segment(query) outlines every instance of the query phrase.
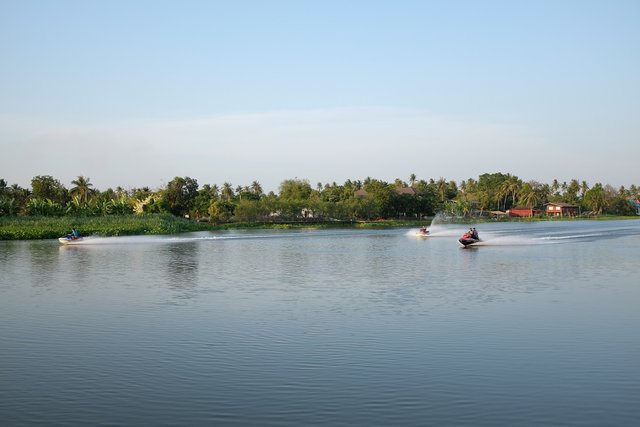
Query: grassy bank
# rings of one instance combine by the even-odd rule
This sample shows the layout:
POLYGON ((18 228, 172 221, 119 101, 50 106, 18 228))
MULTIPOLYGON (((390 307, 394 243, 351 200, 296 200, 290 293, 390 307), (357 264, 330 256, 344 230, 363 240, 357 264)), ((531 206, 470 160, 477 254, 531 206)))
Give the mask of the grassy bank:
POLYGON ((104 216, 100 217, 0 217, 0 240, 26 240, 56 238, 68 233, 73 226, 83 235, 117 236, 130 235, 172 234, 191 231, 196 231, 210 229, 207 225, 197 223, 167 214, 104 216))
POLYGON ((418 226, 428 224, 430 220, 416 221, 387 220, 381 221, 313 223, 313 222, 271 223, 244 223, 208 224, 191 221, 168 214, 109 216, 95 217, 0 217, 0 240, 27 240, 57 238, 70 232, 72 228, 76 228, 83 236, 96 235, 100 236, 155 235, 172 234, 195 231, 214 230, 250 229, 306 229, 313 228, 317 229, 330 228, 385 228, 418 226))

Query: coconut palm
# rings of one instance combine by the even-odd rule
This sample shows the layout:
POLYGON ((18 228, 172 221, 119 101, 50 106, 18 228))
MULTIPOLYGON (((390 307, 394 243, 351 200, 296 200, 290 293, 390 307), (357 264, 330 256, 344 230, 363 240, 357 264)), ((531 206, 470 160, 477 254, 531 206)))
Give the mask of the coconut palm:
POLYGON ((519 179, 512 176, 505 180, 501 183, 497 194, 498 198, 503 198, 503 206, 505 210, 508 197, 511 196, 512 204, 515 204, 516 195, 520 189, 521 185, 519 179))
POLYGON ((551 188, 551 193, 552 197, 557 198, 560 196, 559 191, 560 185, 557 179, 555 179, 552 181, 551 188))
POLYGON ((223 185, 221 192, 221 197, 226 200, 230 199, 234 196, 234 192, 231 183, 227 182, 226 181, 223 185))
POLYGON ((539 195, 537 190, 536 192, 537 183, 533 182, 524 183, 518 192, 518 203, 524 206, 535 207, 539 204, 539 195))
POLYGON ((90 178, 82 176, 79 176, 74 180, 70 182, 75 186, 70 190, 71 196, 77 196, 82 202, 87 203, 89 195, 94 193, 96 191, 90 187, 94 186, 89 182, 90 178))
POLYGON ((444 202, 446 192, 447 188, 447 184, 446 180, 442 177, 440 177, 440 178, 437 182, 437 192, 440 197, 440 202, 444 202))
POLYGON ((585 195, 585 194, 589 189, 589 187, 586 181, 582 180, 581 183, 580 187, 581 197, 583 199, 585 195))
POLYGON ((254 180, 251 185, 251 191, 258 196, 261 196, 263 192, 263 190, 259 182, 255 180, 254 180))

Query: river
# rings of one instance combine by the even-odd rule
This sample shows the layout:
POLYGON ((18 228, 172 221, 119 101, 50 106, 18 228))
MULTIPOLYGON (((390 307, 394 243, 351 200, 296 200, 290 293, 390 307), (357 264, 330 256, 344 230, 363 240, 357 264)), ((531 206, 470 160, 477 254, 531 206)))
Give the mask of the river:
POLYGON ((414 230, 235 231, 156 237, 90 237, 80 246, 62 246, 56 241, 0 241, 0 419, 3 426, 165 425, 170 426, 228 425, 285 426, 316 425, 419 426, 634 425, 640 418, 640 220, 476 224, 483 242, 477 247, 463 248, 455 241, 465 231, 461 225, 433 224, 431 238, 416 238, 414 230))

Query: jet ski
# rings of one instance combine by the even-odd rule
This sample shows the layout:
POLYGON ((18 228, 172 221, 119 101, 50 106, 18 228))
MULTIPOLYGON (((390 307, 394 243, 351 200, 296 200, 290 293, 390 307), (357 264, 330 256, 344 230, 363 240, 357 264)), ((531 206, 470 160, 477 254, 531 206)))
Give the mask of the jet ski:
POLYGON ((416 237, 428 237, 430 232, 426 227, 421 227, 416 233, 416 237))
POLYGON ((58 239, 61 244, 67 245, 78 244, 82 242, 84 240, 83 237, 75 237, 70 234, 68 234, 64 236, 59 238, 58 239))
POLYGON ((458 240, 460 244, 464 247, 469 247, 467 246, 473 245, 479 242, 481 242, 481 240, 478 235, 477 232, 470 230, 461 236, 458 240))

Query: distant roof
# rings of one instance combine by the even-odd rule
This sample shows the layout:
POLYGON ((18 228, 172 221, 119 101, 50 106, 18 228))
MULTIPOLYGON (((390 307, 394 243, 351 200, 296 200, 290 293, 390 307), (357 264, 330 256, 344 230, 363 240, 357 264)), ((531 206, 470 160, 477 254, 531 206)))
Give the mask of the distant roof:
POLYGON ((414 189, 410 187, 396 187, 395 190, 398 194, 408 194, 412 195, 416 193, 414 189))

